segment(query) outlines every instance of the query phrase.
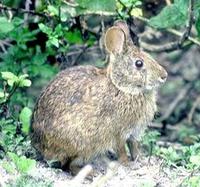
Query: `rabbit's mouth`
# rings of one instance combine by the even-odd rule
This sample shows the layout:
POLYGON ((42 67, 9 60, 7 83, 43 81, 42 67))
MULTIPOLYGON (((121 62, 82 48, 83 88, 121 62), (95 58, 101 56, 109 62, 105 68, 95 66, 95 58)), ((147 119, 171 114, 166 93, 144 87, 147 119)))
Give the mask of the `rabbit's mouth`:
POLYGON ((160 82, 157 82, 153 84, 146 85, 144 88, 146 91, 150 91, 158 88, 162 85, 160 82))
POLYGON ((146 91, 150 91, 154 89, 156 89, 161 86, 161 85, 165 83, 166 79, 167 78, 163 79, 159 78, 158 80, 149 84, 146 84, 144 87, 144 88, 146 91))

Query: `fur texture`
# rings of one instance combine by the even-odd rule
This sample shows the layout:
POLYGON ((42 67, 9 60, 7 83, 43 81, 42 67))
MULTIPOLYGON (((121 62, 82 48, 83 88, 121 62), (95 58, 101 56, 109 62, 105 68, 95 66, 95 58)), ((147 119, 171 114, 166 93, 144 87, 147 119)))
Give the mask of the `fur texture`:
MULTIPOLYGON (((32 143, 37 150, 47 159, 54 160, 59 160, 63 164, 70 160, 74 164, 91 160, 95 156, 101 154, 110 149, 112 149, 119 153, 121 160, 126 160, 124 148, 127 139, 131 136, 137 141, 151 120, 152 120, 157 109, 156 104, 156 90, 158 85, 165 81, 167 74, 163 67, 162 67, 147 54, 136 48, 130 41, 127 31, 125 32, 119 26, 115 26, 114 29, 109 29, 105 38, 105 43, 111 50, 107 49, 110 54, 110 61, 108 67, 104 69, 100 69, 93 66, 79 66, 70 68, 60 72, 41 94, 36 105, 32 118, 31 135, 32 143), (142 68, 136 68, 135 63, 139 58, 144 64, 142 68), (116 38, 120 38, 120 33, 124 35, 121 42, 115 43, 116 38), (114 37, 113 41, 108 37, 113 36, 116 32, 117 28, 117 37, 114 37)), ((128 28, 123 22, 125 28, 128 28)))

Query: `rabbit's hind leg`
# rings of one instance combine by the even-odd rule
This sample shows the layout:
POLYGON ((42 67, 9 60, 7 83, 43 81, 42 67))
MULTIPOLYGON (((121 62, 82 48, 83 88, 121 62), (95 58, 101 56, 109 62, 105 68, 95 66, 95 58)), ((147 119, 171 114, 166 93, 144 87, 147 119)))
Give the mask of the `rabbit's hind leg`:
POLYGON ((78 173, 82 168, 84 166, 84 162, 82 157, 74 157, 69 164, 69 169, 72 174, 73 175, 79 174, 78 173))

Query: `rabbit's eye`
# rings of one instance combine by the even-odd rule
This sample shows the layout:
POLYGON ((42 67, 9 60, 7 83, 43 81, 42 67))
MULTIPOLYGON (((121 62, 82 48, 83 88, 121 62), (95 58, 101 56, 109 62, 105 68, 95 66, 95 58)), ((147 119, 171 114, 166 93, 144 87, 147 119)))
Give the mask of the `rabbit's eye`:
POLYGON ((135 61, 135 65, 138 69, 139 68, 143 67, 143 61, 141 60, 137 60, 135 61))

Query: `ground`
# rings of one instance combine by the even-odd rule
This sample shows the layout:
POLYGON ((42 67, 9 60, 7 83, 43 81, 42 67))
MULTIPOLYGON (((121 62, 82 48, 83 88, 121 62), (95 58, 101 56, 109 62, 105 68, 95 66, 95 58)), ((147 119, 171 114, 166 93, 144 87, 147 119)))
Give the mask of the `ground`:
POLYGON ((17 173, 13 174, 8 173, 0 166, 0 186, 5 187, 9 182, 10 186, 17 186, 21 187, 28 186, 35 186, 37 183, 37 186, 53 186, 57 187, 64 186, 78 186, 85 187, 90 186, 95 187, 99 186, 106 187, 151 187, 155 186, 164 187, 170 187, 181 186, 184 181, 190 174, 182 167, 167 167, 163 164, 162 160, 156 157, 152 156, 151 158, 142 156, 135 162, 129 162, 127 166, 122 166, 116 161, 110 161, 106 172, 104 167, 100 160, 95 166, 96 168, 96 172, 94 177, 89 177, 89 179, 83 179, 87 173, 89 173, 91 170, 90 166, 86 166, 77 177, 73 178, 70 174, 59 169, 55 169, 45 166, 44 163, 37 162, 36 167, 32 170, 30 174, 20 178, 20 177, 17 173))

